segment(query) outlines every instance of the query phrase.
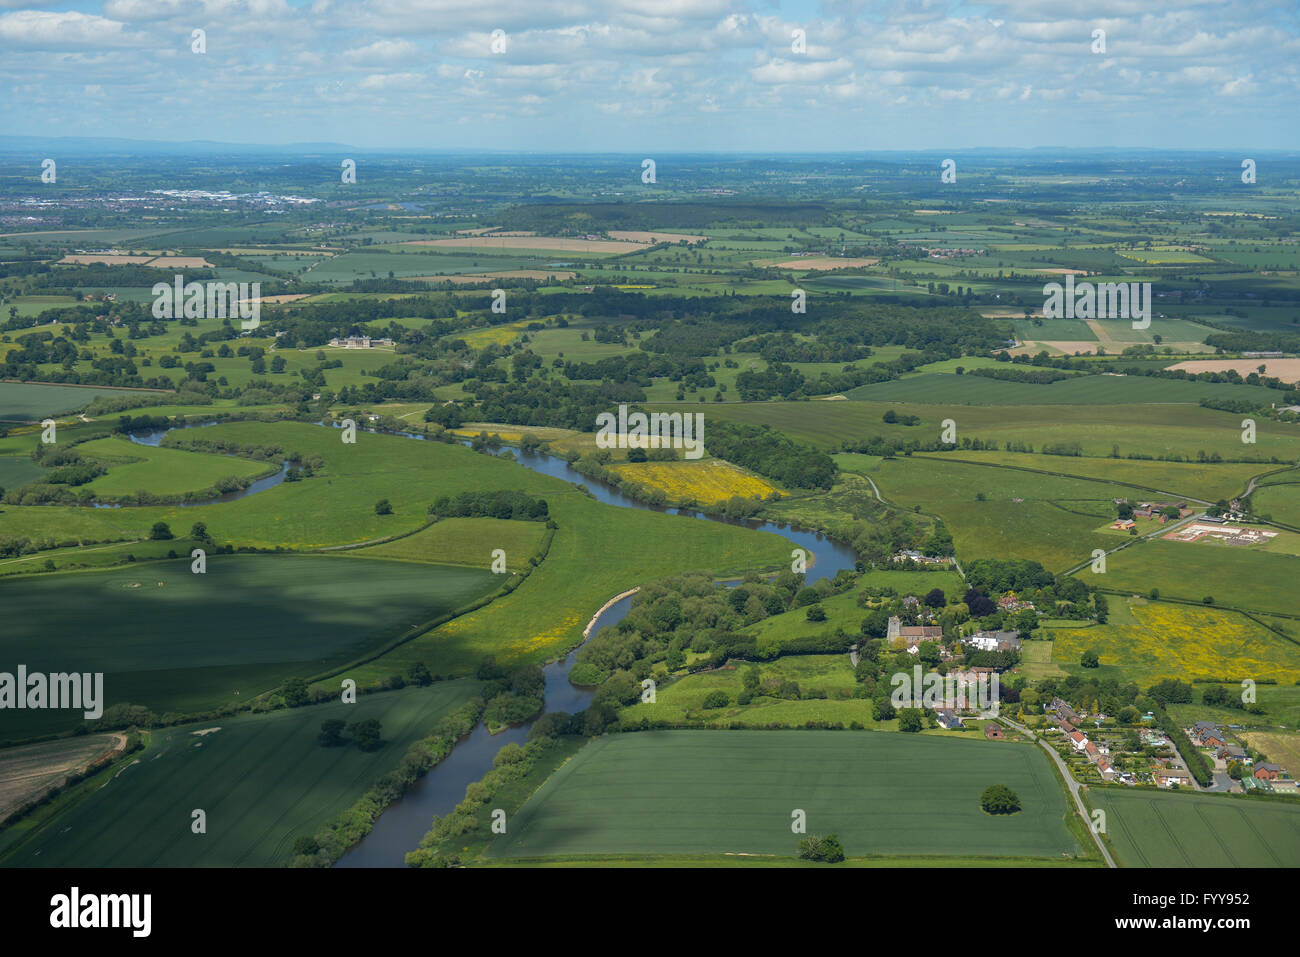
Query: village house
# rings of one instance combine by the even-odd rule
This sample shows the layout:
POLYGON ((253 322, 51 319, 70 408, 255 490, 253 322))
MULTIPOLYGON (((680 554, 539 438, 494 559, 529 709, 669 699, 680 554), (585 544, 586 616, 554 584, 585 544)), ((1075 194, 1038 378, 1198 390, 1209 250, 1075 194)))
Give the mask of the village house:
POLYGON ((1081 752, 1085 751, 1089 742, 1085 735, 1078 731, 1073 731, 1068 735, 1076 752, 1081 752))
POLYGON ((1155 771, 1155 779, 1158 786, 1168 788, 1176 785, 1180 787, 1190 787, 1192 782, 1191 776, 1186 770, 1179 768, 1163 768, 1155 771))
POLYGON ((1280 766, 1270 763, 1261 763, 1254 767, 1253 775, 1256 779, 1275 781, 1282 777, 1285 772, 1280 766))
POLYGON ((1004 734, 1002 727, 996 723, 990 722, 984 726, 984 732, 987 739, 1004 739, 1004 734))
POLYGON ((936 712, 936 717, 940 726, 946 729, 951 730, 962 727, 962 720, 952 709, 938 709, 936 712))
POLYGON ((1024 609, 1033 610, 1034 606, 1032 602, 1026 601, 1022 601, 1013 591, 1008 593, 998 600, 997 604, 999 608, 1004 611, 1013 611, 1024 609))
POLYGON ((1227 744, 1226 736, 1214 723, 1203 721, 1197 721, 1190 730, 1191 736, 1202 746, 1212 748, 1220 748, 1227 744))
POLYGON ((1248 763, 1249 759, 1245 751, 1242 747, 1235 745, 1226 745, 1218 748, 1215 757, 1225 762, 1235 761, 1248 763))
POLYGON ((971 646, 981 651, 1020 651, 1022 644, 1018 631, 1004 631, 978 632, 963 639, 963 643, 971 646))
POLYGON ((1080 718, 1068 703, 1059 697, 1053 699, 1048 708, 1055 713, 1061 721, 1068 722, 1076 725, 1080 723, 1080 718))
POLYGON ((1105 781, 1109 782, 1117 778, 1117 773, 1106 756, 1100 756, 1096 763, 1099 772, 1105 781))

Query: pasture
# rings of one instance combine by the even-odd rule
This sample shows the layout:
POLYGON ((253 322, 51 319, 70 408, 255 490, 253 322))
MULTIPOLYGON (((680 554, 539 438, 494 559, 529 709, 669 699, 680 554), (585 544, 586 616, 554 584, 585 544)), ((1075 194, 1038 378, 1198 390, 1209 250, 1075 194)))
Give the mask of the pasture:
POLYGON ((800 836, 791 832, 792 810, 806 811, 808 834, 838 833, 848 857, 880 855, 1062 858, 1080 855, 1080 848, 1067 828, 1065 795, 1046 756, 1035 748, 1001 743, 856 732, 690 730, 611 735, 594 739, 550 778, 513 818, 507 835, 498 838, 486 851, 490 858, 523 858, 603 854, 753 854, 795 858, 800 836), (980 794, 992 783, 1006 784, 1021 797, 1023 811, 1004 818, 989 817, 980 807, 980 794))
POLYGON ((295 838, 314 834, 325 822, 354 803, 379 776, 395 768, 411 744, 428 734, 438 721, 477 693, 478 682, 463 680, 361 696, 355 704, 326 704, 159 729, 150 734, 148 747, 112 776, 103 775, 90 781, 87 796, 11 850, 2 862, 7 866, 152 867, 275 867, 288 859, 295 838), (382 722, 382 747, 369 753, 351 744, 326 749, 316 741, 323 720, 359 721, 374 718, 382 722), (207 834, 191 832, 191 811, 197 807, 207 812, 207 834))
POLYGON ((1129 867, 1293 867, 1300 858, 1300 801, 1279 799, 1253 799, 1240 796, 1108 787, 1089 789, 1088 802, 1106 813, 1106 836, 1119 865, 1129 867))
POLYGON ((1081 627, 1044 628, 1039 631, 1052 638, 1052 660, 1063 670, 1083 676, 1091 671, 1078 665, 1083 651, 1096 650, 1102 666, 1091 673, 1104 677, 1113 674, 1146 686, 1167 677, 1187 681, 1199 678, 1274 680, 1289 684, 1300 678, 1300 646, 1273 633, 1240 613, 1205 607, 1133 599, 1126 601, 1111 597, 1108 623, 1081 627))
MULTIPOLYGON (((1299 613, 1293 588, 1300 572, 1300 557, 1241 547, 1222 547, 1157 539, 1142 542, 1109 555, 1102 587, 1143 596, 1156 587, 1162 597, 1183 599, 1199 603, 1206 597, 1214 598, 1215 604, 1292 617, 1299 613)), ((1085 569, 1079 576, 1094 577, 1085 569)))
POLYGON ((144 446, 119 435, 80 443, 75 450, 85 457, 102 462, 109 470, 83 487, 103 501, 131 496, 139 490, 162 497, 211 488, 221 479, 229 477, 247 479, 279 471, 276 465, 228 455, 209 454, 173 448, 144 446))

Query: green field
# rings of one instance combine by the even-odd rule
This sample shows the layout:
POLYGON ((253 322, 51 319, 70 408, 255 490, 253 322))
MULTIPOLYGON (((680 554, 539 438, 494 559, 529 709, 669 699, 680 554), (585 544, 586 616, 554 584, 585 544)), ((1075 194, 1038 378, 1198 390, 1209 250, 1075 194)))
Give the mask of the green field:
POLYGON ((838 833, 848 857, 897 854, 1059 858, 1081 853, 1066 824, 1066 798, 1045 755, 1030 746, 861 732, 755 731, 667 731, 612 735, 593 740, 540 788, 509 824, 509 833, 489 847, 489 857, 519 858, 597 854, 755 854, 794 858, 800 836, 791 832, 792 810, 806 811, 808 834, 838 833), (1023 811, 1005 818, 990 817, 979 808, 980 793, 994 782, 1008 785, 1021 797, 1023 811))
MULTIPOLYGON (((898 402, 832 401, 732 403, 675 403, 652 406, 661 411, 698 412, 730 421, 769 425, 793 438, 827 450, 840 451, 843 443, 875 436, 930 441, 939 439, 944 418, 955 420, 958 441, 969 438, 995 442, 1000 449, 1007 442, 1029 443, 1039 450, 1045 443, 1079 443, 1084 456, 1100 457, 1135 454, 1154 458, 1180 456, 1195 462, 1199 452, 1217 453, 1225 460, 1267 461, 1271 456, 1293 462, 1300 454, 1300 427, 1262 419, 1257 422, 1257 443, 1248 447, 1241 442, 1241 415, 1184 404, 1154 402, 1142 405, 1124 403, 1080 405, 981 405, 937 404, 913 400, 902 405, 898 402), (889 409, 920 417, 921 424, 911 427, 883 424, 882 415, 889 409)), ((1048 470, 1058 467, 1060 456, 1045 456, 1048 470)))
POLYGON ((83 486, 101 500, 121 499, 142 491, 159 496, 172 496, 210 488, 221 479, 229 477, 246 479, 277 470, 275 465, 232 456, 209 454, 164 447, 154 447, 133 443, 124 437, 111 437, 82 443, 76 446, 76 451, 85 457, 99 461, 108 468, 108 473, 83 486))
MULTIPOLYGON (((467 673, 488 653, 508 661, 542 661, 575 647, 589 618, 611 596, 655 578, 685 570, 706 569, 722 574, 775 568, 789 562, 789 541, 773 534, 681 516, 604 506, 566 482, 535 473, 509 461, 454 445, 359 432, 355 446, 342 444, 339 431, 295 422, 240 422, 195 430, 204 438, 234 440, 247 445, 271 445, 324 459, 324 472, 300 482, 288 483, 233 501, 193 507, 155 506, 109 509, 58 507, 7 507, 0 510, 0 537, 114 540, 146 537, 154 521, 166 521, 178 535, 202 520, 216 541, 263 547, 321 547, 369 542, 418 530, 428 519, 427 508, 437 497, 470 490, 515 489, 544 498, 558 527, 545 563, 506 598, 397 648, 382 660, 359 668, 357 681, 376 680, 419 660, 437 674, 467 673), (393 515, 376 515, 373 504, 382 497, 391 500, 393 515)), ((519 545, 475 541, 474 535, 455 535, 454 525, 427 533, 431 544, 457 548, 461 561, 475 549, 506 548, 509 566, 511 549, 527 548, 534 531, 525 528, 519 545)), ((393 542, 392 557, 414 558, 426 539, 393 542)), ((392 566, 418 577, 430 572, 401 563, 392 566)))
MULTIPOLYGON (((495 589, 500 580, 485 569, 311 556, 208 555, 206 574, 192 574, 189 559, 95 571, 0 580, 0 598, 7 624, 0 638, 0 659, 36 672, 103 672, 105 702, 142 704, 157 712, 198 710, 247 700, 295 676, 309 676, 340 665, 424 622, 463 606, 495 589)), ((12 740, 80 724, 81 711, 6 711, 2 737, 12 740)))
POLYGON ((1106 813, 1106 835, 1119 864, 1130 867, 1293 867, 1300 858, 1300 801, 1268 800, 1233 796, 1095 787, 1089 791, 1089 803, 1106 813))
POLYGON ((1011 382, 980 376, 933 373, 898 380, 861 386, 846 393, 847 399, 856 400, 958 405, 1068 405, 1077 406, 1155 403, 1185 403, 1194 405, 1204 398, 1214 397, 1235 400, 1251 400, 1266 403, 1275 398, 1274 391, 1260 386, 1222 384, 1141 376, 1076 376, 1045 385, 1011 382))
POLYGON ((148 394, 137 391, 99 387, 47 385, 11 382, 0 382, 0 421, 33 421, 72 412, 80 409, 97 397, 148 394))
MULTIPOLYGON (((1217 604, 1254 611, 1293 616, 1299 614, 1294 588, 1300 569, 1300 557, 1239 547, 1221 547, 1156 539, 1143 542, 1108 556, 1106 576, 1096 576, 1103 587, 1143 595, 1155 587, 1164 598, 1176 597, 1200 603, 1206 596, 1214 598, 1217 604)), ((1086 569, 1079 574, 1091 578, 1086 569)))
POLYGON ((91 781, 85 798, 30 835, 1 861, 6 866, 155 867, 274 867, 286 861, 295 838, 316 833, 324 823, 353 804, 379 776, 395 768, 411 744, 428 734, 440 719, 473 696, 480 686, 473 680, 460 680, 359 697, 355 704, 326 704, 167 728, 152 733, 149 746, 118 772, 108 771, 91 781), (352 721, 376 718, 382 722, 383 747, 369 754, 352 745, 325 749, 315 741, 322 721, 335 718, 352 721), (206 812, 207 833, 191 833, 191 812, 197 808, 206 812), (217 732, 199 735, 194 732, 219 727, 217 732))

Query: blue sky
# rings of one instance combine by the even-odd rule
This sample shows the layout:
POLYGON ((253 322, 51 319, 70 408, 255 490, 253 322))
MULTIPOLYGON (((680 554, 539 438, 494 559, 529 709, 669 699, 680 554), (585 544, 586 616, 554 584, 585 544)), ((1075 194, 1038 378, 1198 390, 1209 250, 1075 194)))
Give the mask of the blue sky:
POLYGON ((0 134, 271 143, 330 141, 374 149, 402 147, 566 151, 742 151, 949 150, 1000 147, 1300 148, 1300 4, 1292 0, 1020 0, 974 4, 936 0, 152 0, 0 0, 0 134), (206 32, 206 53, 191 52, 194 29, 206 32), (806 53, 791 51, 796 28, 806 34, 806 53), (1095 30, 1105 30, 1105 53, 1093 52, 1095 30), (492 31, 504 30, 504 52, 493 52, 492 31))

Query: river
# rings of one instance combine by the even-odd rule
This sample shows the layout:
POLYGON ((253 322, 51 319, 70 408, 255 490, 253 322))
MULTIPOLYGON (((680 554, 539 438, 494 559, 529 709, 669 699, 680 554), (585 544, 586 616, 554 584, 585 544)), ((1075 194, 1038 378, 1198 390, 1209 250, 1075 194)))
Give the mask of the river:
MULTIPOLYGON (((445 816, 463 799, 467 785, 479 779, 492 768, 496 752, 507 743, 526 743, 531 722, 491 736, 482 723, 377 819, 371 832, 334 866, 345 868, 404 867, 406 853, 417 848, 435 816, 445 816)), ((809 553, 814 559, 805 576, 809 583, 834 576, 842 569, 854 569, 856 557, 851 549, 818 533, 792 525, 750 520, 732 520, 691 510, 650 506, 628 496, 615 487, 576 472, 564 459, 546 453, 500 448, 495 454, 514 453, 519 464, 536 472, 586 487, 602 503, 619 507, 663 512, 702 520, 724 522, 779 534, 809 553)), ((545 711, 579 712, 585 709, 595 690, 575 687, 567 680, 577 654, 577 647, 560 660, 545 666, 545 711)), ((595 635, 602 628, 618 624, 629 612, 632 596, 625 596, 599 613, 586 634, 595 635)), ((226 501, 263 491, 283 481, 284 471, 218 500, 226 501)), ((132 441, 157 446, 169 430, 132 436, 132 441)), ((423 434, 401 433, 410 439, 425 440, 423 434)))

